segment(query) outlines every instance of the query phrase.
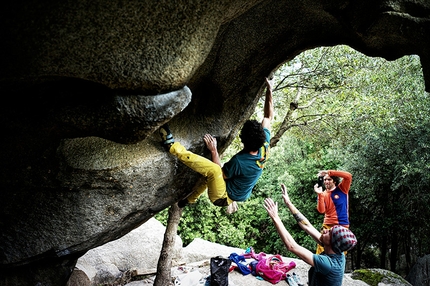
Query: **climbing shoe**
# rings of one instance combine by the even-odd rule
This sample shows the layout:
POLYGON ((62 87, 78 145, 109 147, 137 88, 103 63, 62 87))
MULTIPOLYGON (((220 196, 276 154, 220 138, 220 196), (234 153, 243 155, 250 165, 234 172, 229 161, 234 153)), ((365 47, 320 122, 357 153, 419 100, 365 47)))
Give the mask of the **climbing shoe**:
POLYGON ((172 134, 167 124, 165 124, 160 127, 159 132, 161 138, 163 142, 162 143, 166 150, 169 150, 170 148, 173 144, 175 142, 172 134))
POLYGON ((178 203, 178 207, 180 208, 183 208, 190 203, 188 201, 187 199, 182 199, 184 200, 180 200, 178 203))

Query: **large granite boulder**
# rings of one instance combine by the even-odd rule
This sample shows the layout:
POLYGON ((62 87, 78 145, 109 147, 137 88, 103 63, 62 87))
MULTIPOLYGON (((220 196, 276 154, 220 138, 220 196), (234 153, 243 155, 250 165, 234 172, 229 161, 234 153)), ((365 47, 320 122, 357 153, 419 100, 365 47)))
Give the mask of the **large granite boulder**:
MULTIPOLYGON (((85 285, 114 285, 116 281, 126 276, 129 271, 138 270, 141 272, 153 273, 153 269, 156 269, 163 242, 166 227, 154 218, 151 218, 144 224, 118 239, 98 247, 90 250, 84 255, 78 259, 72 276, 68 282, 68 286, 77 285, 82 286, 81 278, 84 274, 89 282, 85 285)), ((178 265, 183 262, 182 253, 182 241, 180 237, 176 235, 174 248, 172 248, 174 261, 172 261, 172 265, 178 265)))
POLYGON ((175 160, 161 148, 156 131, 161 124, 169 121, 177 139, 192 151, 208 156, 201 138, 207 132, 220 135, 220 152, 226 148, 255 107, 266 77, 279 65, 307 49, 325 45, 346 44, 370 56, 379 56, 391 60, 410 54, 420 55, 425 77, 426 89, 430 91, 429 58, 430 3, 426 0, 300 1, 283 0, 157 1, 120 1, 80 0, 76 1, 19 0, 6 2, 0 10, 0 91, 3 97, 1 114, 2 146, 0 154, 2 190, 0 194, 0 285, 65 285, 78 258, 91 249, 123 236, 189 193, 198 176, 175 160))
POLYGON ((425 255, 425 256, 418 258, 417 261, 411 269, 406 278, 406 280, 415 286, 424 286, 429 284, 430 278, 430 255, 425 255))

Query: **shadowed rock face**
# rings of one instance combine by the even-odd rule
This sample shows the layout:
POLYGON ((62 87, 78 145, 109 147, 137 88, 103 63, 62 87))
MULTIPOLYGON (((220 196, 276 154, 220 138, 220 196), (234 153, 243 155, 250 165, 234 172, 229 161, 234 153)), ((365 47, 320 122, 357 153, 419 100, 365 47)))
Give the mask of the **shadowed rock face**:
POLYGON ((427 92, 430 88, 429 64, 430 6, 427 0, 409 1, 319 1, 245 1, 235 0, 213 1, 86 1, 17 0, 4 6, 0 12, 0 90, 3 98, 1 114, 2 144, 0 155, 2 189, 0 195, 0 285, 64 285, 78 257, 90 249, 122 236, 189 193, 198 176, 178 162, 160 146, 157 130, 162 123, 169 122, 176 138, 193 151, 208 156, 201 138, 206 132, 221 135, 220 150, 224 150, 253 110, 266 77, 279 65, 305 50, 320 46, 346 44, 370 56, 377 56, 392 60, 407 54, 418 54, 422 62, 427 92))

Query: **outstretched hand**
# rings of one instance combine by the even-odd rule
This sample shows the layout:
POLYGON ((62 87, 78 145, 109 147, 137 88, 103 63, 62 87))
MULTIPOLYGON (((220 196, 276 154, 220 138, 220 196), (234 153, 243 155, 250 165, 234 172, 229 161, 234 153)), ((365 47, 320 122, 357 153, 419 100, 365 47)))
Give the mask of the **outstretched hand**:
POLYGON ((207 147, 211 152, 213 151, 217 151, 217 142, 216 138, 209 134, 205 134, 203 139, 207 147))
POLYGON ((266 76, 265 80, 266 86, 268 90, 272 90, 273 86, 273 84, 272 80, 269 80, 266 76))
POLYGON ((286 204, 292 203, 291 202, 291 200, 290 200, 286 186, 283 184, 281 184, 282 196, 285 203, 286 204))
POLYGON ((264 207, 268 213, 269 215, 272 219, 276 217, 278 217, 278 203, 273 201, 271 198, 266 198, 264 202, 264 207))

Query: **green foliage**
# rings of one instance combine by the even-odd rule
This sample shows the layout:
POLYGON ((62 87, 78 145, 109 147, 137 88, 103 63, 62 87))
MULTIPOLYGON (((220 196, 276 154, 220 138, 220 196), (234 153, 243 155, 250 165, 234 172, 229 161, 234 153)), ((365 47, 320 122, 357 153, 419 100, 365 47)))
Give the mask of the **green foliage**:
POLYGON ((189 244, 194 238, 199 237, 206 240, 229 246, 239 247, 245 249, 249 246, 253 246, 259 235, 259 228, 261 222, 267 215, 262 207, 262 201, 257 199, 251 200, 245 204, 239 203, 239 211, 233 214, 229 215, 225 213, 225 208, 215 207, 209 200, 205 193, 196 204, 190 205, 184 208, 182 219, 178 227, 178 231, 185 245, 189 244))
POLYGON ((374 247, 366 247, 362 253, 362 264, 365 268, 368 265, 380 265, 381 261, 380 260, 380 252, 378 248, 374 247))
MULTIPOLYGON (((404 121, 395 125, 381 129, 376 129, 360 138, 352 145, 348 163, 354 175, 354 188, 351 224, 357 228, 361 229, 360 236, 365 241, 372 241, 371 244, 381 246, 386 242, 382 239, 387 236, 392 238, 388 245, 392 248, 395 241, 413 241, 417 233, 421 240, 429 241, 430 238, 428 234, 429 225, 428 220, 423 220, 422 224, 410 224, 418 217, 430 217, 430 211, 428 207, 430 200, 428 189, 430 181, 429 173, 430 163, 430 133, 428 123, 416 124, 413 129, 404 121), (369 216, 368 210, 372 208, 373 216, 369 216)), ((411 245, 405 244, 401 247, 409 248, 417 255, 427 254, 430 249, 422 245, 411 245)), ((403 248, 403 252, 408 250, 403 248)))
MULTIPOLYGON (((378 247, 384 255, 389 247, 392 256, 400 256, 400 254, 421 255, 428 252, 429 237, 426 233, 429 226, 428 219, 422 224, 410 224, 418 217, 430 217, 428 208, 429 200, 428 190, 429 176, 428 168, 430 162, 428 144, 429 137, 428 126, 429 111, 428 94, 424 92, 424 87, 422 73, 418 58, 413 56, 402 58, 394 62, 388 63, 378 60, 379 64, 369 65, 374 72, 355 80, 359 86, 365 87, 366 95, 360 98, 359 104, 355 100, 351 115, 338 122, 345 132, 341 135, 350 140, 341 140, 338 145, 346 149, 343 160, 347 169, 352 173, 354 178, 350 198, 350 208, 351 224, 360 242, 364 257, 367 252, 365 247, 378 247)), ((378 259, 384 264, 385 256, 378 259)), ((351 106, 350 102, 346 107, 351 106)))

